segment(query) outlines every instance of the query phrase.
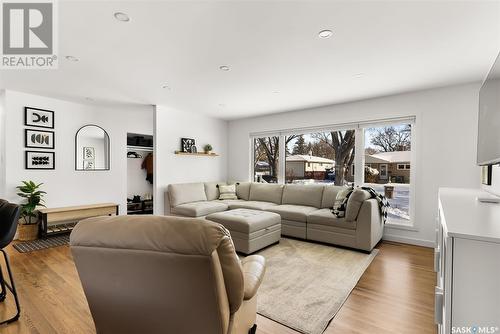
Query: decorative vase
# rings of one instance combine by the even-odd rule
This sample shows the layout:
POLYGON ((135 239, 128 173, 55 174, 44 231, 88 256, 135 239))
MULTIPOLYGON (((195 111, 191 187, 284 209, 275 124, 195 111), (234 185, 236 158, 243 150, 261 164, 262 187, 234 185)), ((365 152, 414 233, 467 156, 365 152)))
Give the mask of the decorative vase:
POLYGON ((28 241, 35 240, 38 238, 38 234, 39 230, 38 223, 34 224, 18 224, 18 230, 17 228, 18 234, 18 240, 23 241, 28 241))

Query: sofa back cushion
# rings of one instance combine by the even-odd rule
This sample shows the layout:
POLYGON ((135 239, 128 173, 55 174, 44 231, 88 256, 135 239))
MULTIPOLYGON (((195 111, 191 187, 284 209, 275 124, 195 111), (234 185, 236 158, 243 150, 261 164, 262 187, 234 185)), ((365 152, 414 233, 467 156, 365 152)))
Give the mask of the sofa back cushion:
POLYGON ((250 191, 249 200, 252 201, 262 201, 274 203, 281 204, 283 188, 283 185, 277 184, 256 183, 252 183, 250 187, 250 191))
POLYGON ((170 184, 168 187, 168 191, 170 203, 170 207, 174 207, 178 205, 192 202, 203 201, 207 200, 204 183, 185 183, 181 184, 170 184))
POLYGON ((344 187, 340 186, 332 185, 325 185, 324 188, 322 199, 321 208, 332 208, 336 199, 337 195, 344 187))
POLYGON ((324 185, 285 185, 283 191, 282 200, 282 204, 287 204, 309 206, 319 208, 321 207, 324 185))
POLYGON ((226 185, 226 182, 206 182, 204 183, 206 198, 207 196, 207 200, 215 200, 219 198, 220 193, 218 187, 217 189, 217 185, 226 185))
POLYGON ((251 182, 235 182, 236 184, 236 193, 238 198, 243 200, 247 200, 248 202, 249 198, 251 182))
POLYGON ((346 221, 355 221, 357 218, 361 207, 364 201, 368 200, 371 196, 369 192, 365 190, 359 189, 361 188, 356 188, 349 197, 347 202, 347 206, 345 216, 346 221))

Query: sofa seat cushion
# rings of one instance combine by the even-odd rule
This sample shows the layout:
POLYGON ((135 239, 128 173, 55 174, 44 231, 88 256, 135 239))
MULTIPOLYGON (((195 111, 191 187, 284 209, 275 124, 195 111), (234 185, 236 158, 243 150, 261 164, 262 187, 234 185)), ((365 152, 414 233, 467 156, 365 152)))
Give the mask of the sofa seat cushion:
POLYGON ((228 205, 219 201, 201 201, 199 202, 195 202, 183 204, 176 206, 172 208, 172 213, 183 216, 190 217, 200 217, 205 216, 212 213, 224 211, 228 210, 228 205))
POLYGON ((285 220, 288 220, 300 222, 307 222, 307 218, 308 214, 319 209, 310 206, 292 205, 279 205, 277 206, 271 207, 265 210, 272 212, 280 214, 281 218, 285 220))
POLYGON ((239 201, 235 200, 230 202, 229 205, 229 209, 235 209, 242 208, 247 209, 262 210, 266 210, 269 208, 277 206, 277 204, 269 202, 257 201, 239 201))
POLYGON ((312 212, 308 214, 307 221, 308 224, 312 224, 330 226, 338 227, 342 228, 356 230, 356 221, 348 221, 344 218, 339 218, 331 212, 331 209, 321 209, 312 212))

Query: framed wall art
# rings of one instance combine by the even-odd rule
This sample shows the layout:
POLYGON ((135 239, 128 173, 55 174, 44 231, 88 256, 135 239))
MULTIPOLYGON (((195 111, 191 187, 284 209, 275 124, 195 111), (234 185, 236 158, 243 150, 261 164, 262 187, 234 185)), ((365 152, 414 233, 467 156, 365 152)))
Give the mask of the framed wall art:
POLYGON ((25 160, 25 168, 35 170, 51 170, 55 169, 55 152, 39 151, 26 151, 25 160))
POLYGON ((181 152, 192 153, 192 147, 195 146, 195 140, 190 138, 181 138, 181 152))
POLYGON ((35 127, 46 128, 54 129, 54 113, 53 111, 35 108, 29 107, 25 107, 25 126, 35 127))
POLYGON ((55 149, 55 135, 53 131, 34 130, 30 129, 25 129, 25 148, 29 148, 55 149))

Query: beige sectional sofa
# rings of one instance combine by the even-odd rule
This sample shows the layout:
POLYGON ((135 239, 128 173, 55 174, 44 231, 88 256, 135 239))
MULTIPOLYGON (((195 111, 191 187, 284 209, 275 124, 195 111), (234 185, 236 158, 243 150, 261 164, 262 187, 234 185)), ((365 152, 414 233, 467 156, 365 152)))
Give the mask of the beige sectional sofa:
POLYGON ((195 183, 173 184, 169 185, 165 197, 165 214, 189 217, 203 217, 212 213, 241 208, 269 211, 279 214, 282 219, 281 223, 282 235, 328 243, 367 251, 371 251, 383 236, 383 223, 376 198, 372 199, 367 191, 355 191, 351 196, 348 202, 345 218, 337 218, 330 210, 341 187, 332 185, 288 185, 241 182, 236 185, 237 200, 218 200, 219 194, 217 184, 227 184, 223 182, 215 182, 203 183, 195 183))

